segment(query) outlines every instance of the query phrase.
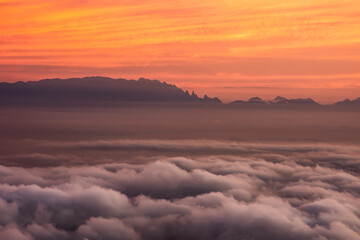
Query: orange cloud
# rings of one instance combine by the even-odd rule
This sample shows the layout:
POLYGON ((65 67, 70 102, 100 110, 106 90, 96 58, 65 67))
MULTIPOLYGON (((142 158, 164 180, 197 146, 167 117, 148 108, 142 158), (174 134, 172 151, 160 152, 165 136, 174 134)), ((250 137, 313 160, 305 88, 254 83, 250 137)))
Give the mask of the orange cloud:
POLYGON ((121 1, 109 0, 100 1, 90 0, 77 1, 73 0, 1 0, 0 8, 0 77, 3 81, 34 80, 44 77, 62 77, 76 75, 103 75, 117 77, 137 77, 141 75, 172 82, 179 85, 196 88, 200 86, 217 87, 222 85, 236 87, 250 86, 305 88, 355 88, 359 87, 360 63, 360 2, 356 0, 296 0, 292 1, 278 0, 254 0, 250 1, 228 0, 200 0, 196 1, 184 0, 176 1, 154 0, 121 1), (267 82, 263 79, 274 79, 267 82))

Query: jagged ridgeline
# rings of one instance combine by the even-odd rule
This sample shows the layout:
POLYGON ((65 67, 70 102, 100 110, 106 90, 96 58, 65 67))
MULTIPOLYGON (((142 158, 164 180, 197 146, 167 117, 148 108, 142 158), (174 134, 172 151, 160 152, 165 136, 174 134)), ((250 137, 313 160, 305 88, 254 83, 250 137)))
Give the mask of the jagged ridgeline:
POLYGON ((358 98, 357 98, 353 100, 346 99, 342 101, 340 101, 336 103, 335 104, 339 106, 344 105, 360 105, 360 97, 358 98))
POLYGON ((274 99, 269 101, 266 101, 258 97, 253 97, 246 101, 241 100, 237 100, 231 103, 232 104, 234 105, 239 104, 244 104, 271 105, 275 105, 294 104, 306 104, 317 105, 319 104, 312 99, 310 98, 301 99, 303 98, 295 99, 288 99, 284 97, 278 96, 274 99))
POLYGON ((81 105, 126 102, 193 102, 222 103, 218 98, 211 98, 205 95, 203 98, 197 96, 194 92, 190 93, 179 88, 174 85, 163 82, 141 78, 137 80, 115 79, 104 77, 87 77, 83 78, 55 79, 47 79, 39 81, 27 82, 5 83, 0 83, 0 105, 81 105))
POLYGON ((272 100, 264 100, 258 97, 253 97, 247 100, 237 100, 230 103, 230 105, 235 106, 260 107, 279 107, 292 106, 290 107, 300 106, 305 107, 303 106, 314 107, 312 106, 319 107, 324 106, 338 108, 347 108, 347 107, 355 109, 360 109, 360 97, 353 100, 346 99, 346 100, 334 103, 335 104, 322 105, 310 98, 302 98, 290 99, 278 96, 272 100))

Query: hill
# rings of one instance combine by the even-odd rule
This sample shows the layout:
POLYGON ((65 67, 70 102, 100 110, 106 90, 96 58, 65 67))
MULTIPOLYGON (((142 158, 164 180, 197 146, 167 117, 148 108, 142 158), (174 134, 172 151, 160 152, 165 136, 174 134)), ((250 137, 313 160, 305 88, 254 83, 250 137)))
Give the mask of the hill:
POLYGON ((222 103, 218 98, 211 98, 205 95, 203 98, 197 96, 194 92, 190 93, 179 88, 174 85, 163 82, 141 78, 137 80, 115 79, 104 77, 86 77, 82 78, 56 79, 46 79, 38 81, 7 83, 0 83, 0 105, 48 105, 89 105, 109 103, 130 102, 193 102, 222 103))
POLYGON ((312 99, 310 98, 301 99, 303 98, 295 99, 289 99, 279 96, 278 95, 275 99, 268 101, 266 101, 258 97, 253 97, 246 101, 240 100, 235 101, 230 104, 237 105, 245 105, 243 104, 252 105, 268 105, 266 106, 273 105, 294 105, 292 104, 301 105, 317 105, 319 104, 312 99))

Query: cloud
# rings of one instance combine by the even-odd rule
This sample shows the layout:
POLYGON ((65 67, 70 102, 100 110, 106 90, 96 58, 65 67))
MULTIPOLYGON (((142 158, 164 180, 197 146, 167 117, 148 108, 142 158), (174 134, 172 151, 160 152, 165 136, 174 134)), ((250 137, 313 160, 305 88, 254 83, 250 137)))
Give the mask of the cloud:
POLYGON ((92 240, 102 239, 113 240, 121 239, 132 240, 136 240, 141 239, 139 234, 134 231, 131 227, 125 225, 121 220, 114 218, 109 219, 105 219, 100 217, 101 218, 92 218, 87 221, 85 225, 83 225, 78 229, 79 235, 83 236, 87 239, 92 240))
POLYGON ((36 167, 47 166, 54 166, 67 163, 71 160, 71 162, 76 162, 76 159, 67 157, 65 156, 56 156, 52 155, 35 153, 30 153, 32 154, 21 154, 13 156, 0 156, 0 164, 6 164, 9 166, 20 166, 24 167, 26 166, 31 167, 38 166, 36 167))
POLYGON ((18 205, 17 207, 16 203, 9 203, 2 199, 0 199, 0 211, 2 214, 2 216, 0 218, 0 224, 5 225, 14 221, 16 216, 18 215, 18 205))
MULTIPOLYGON (((348 161, 355 166, 360 162, 358 148, 327 145, 284 145, 248 144, 214 141, 191 141, 125 140, 127 141, 65 143, 61 149, 96 148, 102 151, 125 148, 158 150, 171 149, 184 153, 188 147, 193 150, 210 153, 183 157, 161 157, 141 163, 121 163, 115 161, 99 165, 74 165, 53 167, 29 168, 0 166, 0 239, 62 239, 66 240, 101 239, 310 239, 318 240, 323 239, 360 239, 360 182, 359 173, 348 168, 348 161), (230 150, 231 155, 211 154, 211 152, 230 150), (334 154, 343 158, 344 163, 335 158, 334 154), (325 160, 329 155, 329 161, 325 160)), ((51 147, 61 147, 54 143, 51 147)))
MULTIPOLYGON (((290 159, 302 166, 314 166, 318 165, 333 168, 340 168, 347 171, 356 172, 360 172, 360 162, 358 161, 360 152, 360 147, 353 145, 315 144, 291 144, 251 143, 235 141, 226 141, 198 139, 194 140, 177 140, 145 139, 121 139, 119 140, 72 141, 65 142, 47 141, 34 141, 39 149, 47 149, 66 151, 84 151, 113 152, 146 152, 165 155, 169 153, 173 153, 180 156, 183 155, 187 156, 194 154, 205 155, 228 155, 241 154, 241 156, 250 156, 261 159, 265 159, 268 162, 281 162, 290 159)), ((57 160, 51 161, 56 165, 56 161, 61 161, 65 162, 64 157, 57 156, 57 160)), ((80 162, 80 159, 74 159, 73 162, 80 162)), ((23 157, 20 156, 13 159, 20 159, 23 157)), ((65 161, 69 162, 72 160, 68 159, 65 161)), ((231 159, 227 156, 226 159, 231 159)))
POLYGON ((272 76, 271 85, 314 88, 358 85, 356 78, 345 84, 344 79, 331 80, 332 75, 347 74, 359 74, 358 65, 359 39, 357 15, 359 4, 357 0, 303 1, 289 1, 284 4, 281 0, 225 1, 196 1, 182 0, 175 3, 161 0, 153 1, 105 1, 101 4, 93 1, 58 1, 49 3, 43 0, 31 1, 1 1, 3 17, 2 25, 3 33, 1 41, 4 49, 0 62, 3 66, 0 71, 2 78, 8 80, 28 80, 29 76, 36 78, 52 76, 61 77, 68 75, 80 74, 85 71, 115 75, 155 74, 165 80, 173 79, 179 83, 186 81, 193 87, 197 85, 217 85, 220 75, 239 74, 230 80, 220 76, 222 82, 248 84, 246 78, 256 75, 255 83, 263 88, 269 85, 261 76, 272 76), (197 80, 189 81, 195 74, 206 75, 197 80), (285 77, 291 77, 290 81, 278 80, 285 77), (311 75, 311 81, 303 79, 311 75), (300 81, 293 80, 301 77, 300 81), (319 79, 325 77, 326 81, 319 79))
MULTIPOLYGON (((346 153, 360 153, 360 148, 356 146, 348 146, 320 144, 276 144, 248 143, 232 141, 204 140, 194 139, 196 140, 178 140, 144 139, 122 139, 118 140, 106 140, 67 142, 41 142, 40 144, 45 147, 65 148, 76 149, 107 150, 134 150, 162 151, 166 150, 171 151, 181 151, 214 152, 214 151, 232 153, 256 153, 254 152, 260 153, 293 152, 297 153, 301 152, 324 151, 330 153, 336 153, 340 151, 346 153)), ((317 155, 320 159, 325 156, 317 155)))
POLYGON ((26 240, 33 240, 32 236, 31 235, 27 233, 23 233, 17 226, 13 224, 10 224, 4 227, 0 226, 0 238, 3 239, 9 239, 26 240))

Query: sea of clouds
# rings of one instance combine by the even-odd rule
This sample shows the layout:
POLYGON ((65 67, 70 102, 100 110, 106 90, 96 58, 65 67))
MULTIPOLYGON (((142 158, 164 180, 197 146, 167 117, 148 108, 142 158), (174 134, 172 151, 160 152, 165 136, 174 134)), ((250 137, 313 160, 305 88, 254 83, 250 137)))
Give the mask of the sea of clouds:
POLYGON ((40 142, 38 150, 51 148, 67 154, 57 155, 35 153, 9 157, 9 161, 26 161, 27 157, 32 160, 40 157, 44 161, 71 161, 72 152, 86 152, 83 158, 91 151, 139 151, 172 152, 171 156, 152 156, 151 160, 139 163, 125 163, 114 160, 99 164, 62 164, 58 166, 33 168, 23 167, 0 166, 0 239, 9 240, 63 240, 168 239, 192 239, 201 240, 222 239, 267 240, 271 239, 360 240, 360 147, 353 146, 294 144, 254 144, 223 141, 189 140, 116 140, 110 141, 76 142, 40 142))

